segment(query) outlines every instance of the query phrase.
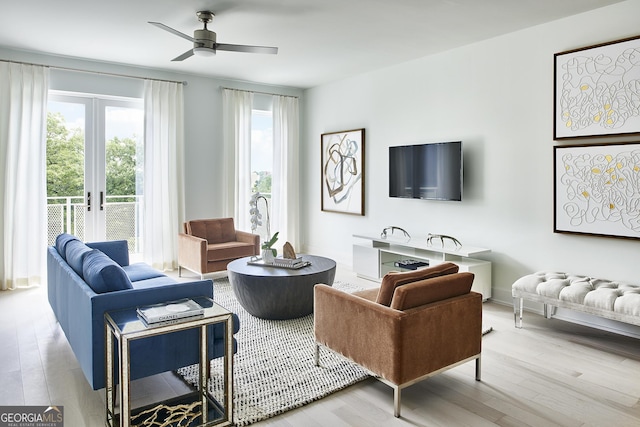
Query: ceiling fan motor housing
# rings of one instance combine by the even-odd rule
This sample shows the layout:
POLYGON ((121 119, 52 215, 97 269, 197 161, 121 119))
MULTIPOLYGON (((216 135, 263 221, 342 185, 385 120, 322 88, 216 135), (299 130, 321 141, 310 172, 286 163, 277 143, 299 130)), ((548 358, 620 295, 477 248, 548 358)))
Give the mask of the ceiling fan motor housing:
POLYGON ((216 40, 216 33, 212 31, 205 29, 194 30, 194 48, 204 47, 210 49, 215 50, 216 40))

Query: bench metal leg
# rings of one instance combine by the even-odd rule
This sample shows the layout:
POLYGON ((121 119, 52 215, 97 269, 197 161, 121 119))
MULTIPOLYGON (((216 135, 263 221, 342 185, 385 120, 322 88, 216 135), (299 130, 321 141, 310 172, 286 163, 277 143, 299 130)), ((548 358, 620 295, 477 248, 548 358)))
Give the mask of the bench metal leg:
POLYGON ((520 329, 522 328, 523 308, 523 298, 518 298, 514 297, 513 299, 514 315, 514 319, 515 327, 520 329))
POLYGON ((544 306, 544 317, 547 319, 551 319, 556 313, 557 307, 545 303, 544 306))

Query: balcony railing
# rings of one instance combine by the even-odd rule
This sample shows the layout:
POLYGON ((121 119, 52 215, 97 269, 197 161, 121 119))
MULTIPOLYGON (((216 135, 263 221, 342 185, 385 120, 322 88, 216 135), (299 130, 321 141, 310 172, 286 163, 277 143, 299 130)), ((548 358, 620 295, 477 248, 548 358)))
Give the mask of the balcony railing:
MULTIPOLYGON (((106 240, 128 240, 130 253, 142 253, 142 242, 141 237, 143 196, 129 195, 131 196, 106 196, 104 205, 106 226, 106 240)), ((48 232, 48 244, 53 245, 57 236, 62 233, 66 232, 74 235, 84 241, 86 233, 85 226, 86 205, 83 196, 70 196, 68 197, 47 197, 48 232)))

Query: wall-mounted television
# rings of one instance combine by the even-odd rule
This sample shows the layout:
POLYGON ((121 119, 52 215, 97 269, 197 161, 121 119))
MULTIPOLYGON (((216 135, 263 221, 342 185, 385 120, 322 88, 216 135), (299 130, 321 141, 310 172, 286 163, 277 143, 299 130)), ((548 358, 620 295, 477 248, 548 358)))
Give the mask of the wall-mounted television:
POLYGON ((461 201, 463 185, 463 160, 462 142, 443 142, 389 147, 389 197, 410 198, 433 200, 446 200, 461 201))

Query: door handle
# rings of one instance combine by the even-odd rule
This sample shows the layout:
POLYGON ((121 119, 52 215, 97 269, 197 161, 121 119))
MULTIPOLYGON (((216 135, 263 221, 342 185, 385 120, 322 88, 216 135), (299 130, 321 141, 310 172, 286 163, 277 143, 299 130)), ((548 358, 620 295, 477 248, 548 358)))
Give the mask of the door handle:
POLYGON ((88 192, 87 195, 87 211, 91 211, 91 192, 88 192))
POLYGON ((104 193, 102 190, 100 193, 100 210, 103 211, 104 209, 104 193))

